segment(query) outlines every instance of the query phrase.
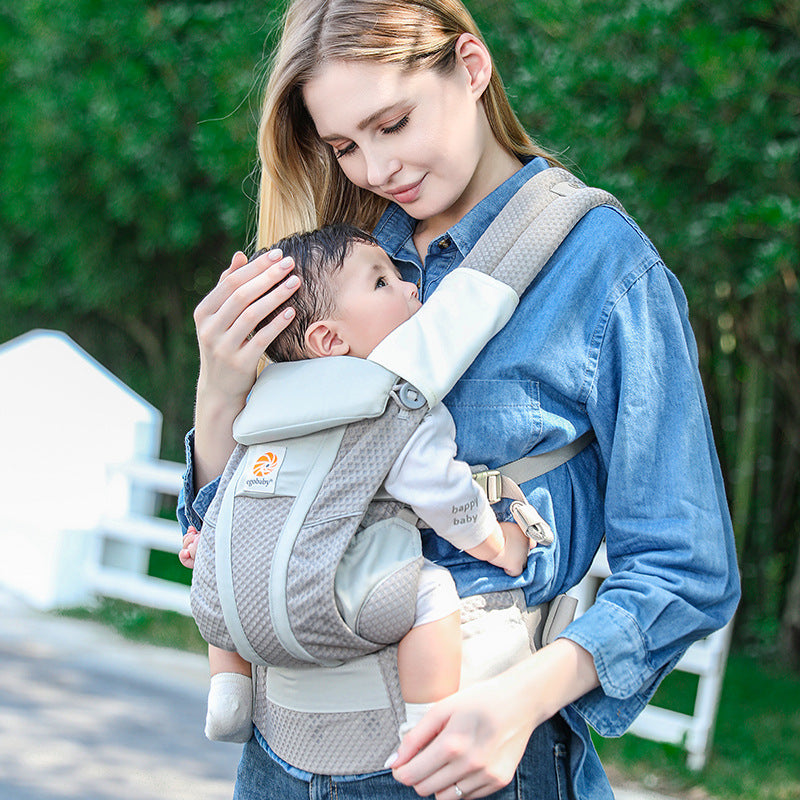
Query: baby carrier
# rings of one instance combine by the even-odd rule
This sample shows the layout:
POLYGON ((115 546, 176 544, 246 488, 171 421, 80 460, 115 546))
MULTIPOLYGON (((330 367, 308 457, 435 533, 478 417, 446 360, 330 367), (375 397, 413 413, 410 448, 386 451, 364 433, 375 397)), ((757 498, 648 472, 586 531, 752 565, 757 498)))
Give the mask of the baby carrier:
MULTIPOLYGON (((237 442, 205 519, 196 558, 191 591, 192 612, 206 642, 236 652, 254 665, 255 722, 274 752, 299 768, 322 773, 358 773, 379 769, 397 744, 397 727, 405 715, 398 687, 395 645, 413 626, 421 548, 418 530, 401 505, 379 491, 387 473, 428 409, 445 396, 484 346, 509 320, 522 294, 579 219, 601 203, 621 207, 611 195, 585 186, 565 170, 548 169, 532 177, 507 204, 458 269, 453 270, 416 314, 381 342, 367 360, 345 356, 269 365, 259 377, 232 431, 237 442)), ((534 542, 550 543, 553 535, 509 476, 521 483, 564 463, 593 439, 591 432, 558 451, 526 458, 498 470, 479 469, 476 476, 493 503, 503 495, 514 498, 513 515, 534 542)), ((520 605, 519 594, 501 592, 466 601, 465 615, 520 605)))

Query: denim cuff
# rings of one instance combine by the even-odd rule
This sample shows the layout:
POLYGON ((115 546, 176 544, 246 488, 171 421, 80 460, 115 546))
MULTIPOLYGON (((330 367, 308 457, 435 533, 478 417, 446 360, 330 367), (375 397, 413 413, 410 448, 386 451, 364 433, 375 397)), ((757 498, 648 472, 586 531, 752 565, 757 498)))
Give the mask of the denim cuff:
POLYGON ((177 510, 177 516, 184 534, 191 524, 199 531, 202 526, 205 515, 218 489, 220 477, 216 478, 204 486, 195 494, 194 483, 193 451, 194 445, 194 429, 190 429, 185 438, 186 462, 187 466, 183 478, 183 485, 180 493, 177 510))
POLYGON ((592 655, 601 686, 573 703, 574 707, 597 732, 604 736, 619 736, 626 730, 652 697, 661 681, 681 656, 675 656, 667 665, 655 671, 648 665, 647 654, 643 635, 634 617, 616 604, 599 600, 565 629, 561 636, 575 642, 592 655))

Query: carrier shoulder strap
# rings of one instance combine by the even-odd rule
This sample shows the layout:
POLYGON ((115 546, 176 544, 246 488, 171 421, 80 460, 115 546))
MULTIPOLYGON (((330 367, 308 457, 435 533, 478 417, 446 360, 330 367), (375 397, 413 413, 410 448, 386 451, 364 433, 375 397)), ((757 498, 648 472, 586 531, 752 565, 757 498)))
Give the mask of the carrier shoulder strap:
POLYGON ((589 187, 561 168, 550 168, 534 175, 515 194, 493 221, 458 268, 447 274, 419 311, 382 341, 370 355, 370 359, 403 378, 421 391, 431 407, 446 395, 488 342, 510 319, 523 293, 536 278, 561 243, 588 211, 600 205, 623 208, 609 192, 589 187))

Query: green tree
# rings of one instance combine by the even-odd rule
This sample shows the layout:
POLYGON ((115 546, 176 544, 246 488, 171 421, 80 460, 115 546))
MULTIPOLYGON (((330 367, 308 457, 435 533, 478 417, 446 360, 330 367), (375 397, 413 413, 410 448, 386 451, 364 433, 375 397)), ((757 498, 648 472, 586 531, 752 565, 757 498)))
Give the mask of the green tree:
POLYGON ((754 0, 732 3, 689 0, 528 0, 511 3, 477 2, 474 10, 484 23, 517 106, 531 132, 577 167, 587 181, 613 190, 656 244, 687 290, 734 520, 745 591, 740 617, 746 630, 770 637, 784 614, 784 640, 800 648, 800 485, 797 466, 800 453, 800 300, 798 289, 800 222, 800 2, 754 0), (786 594, 793 565, 796 573, 793 593, 786 594))
MULTIPOLYGON (((736 530, 745 594, 739 619, 745 635, 774 641, 781 618, 788 649, 800 662, 800 294, 800 0, 466 0, 486 35, 516 106, 529 130, 589 182, 613 191, 656 244, 687 290, 736 530)), ((0 146, 4 155, 0 181, 0 341, 37 326, 63 329, 165 413, 165 456, 181 459, 180 437, 190 422, 197 361, 191 312, 236 249, 245 247, 251 231, 258 79, 281 2, 131 0, 122 6, 105 0, 21 0, 0 11, 0 146)))
POLYGON ((3 304, 10 311, 0 319, 0 338, 6 339, 32 327, 56 327, 65 331, 162 410, 165 417, 165 450, 172 458, 181 458, 180 431, 190 424, 197 363, 191 312, 236 248, 245 247, 252 186, 247 182, 255 161, 252 89, 264 46, 265 8, 242 2, 149 2, 134 0, 123 5, 97 0, 21 0, 0 13, 0 104, 3 114, 0 142, 4 156, 0 197, 0 263, 3 304))

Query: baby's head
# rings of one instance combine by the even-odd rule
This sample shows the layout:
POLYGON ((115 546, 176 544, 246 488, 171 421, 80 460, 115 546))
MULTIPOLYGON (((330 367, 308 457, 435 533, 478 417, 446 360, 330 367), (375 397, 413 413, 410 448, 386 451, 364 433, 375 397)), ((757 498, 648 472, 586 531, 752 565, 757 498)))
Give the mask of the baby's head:
POLYGON ((356 227, 344 224, 334 224, 306 233, 292 235, 273 245, 295 261, 294 273, 301 278, 301 287, 259 325, 257 330, 289 306, 295 308, 296 316, 266 349, 266 354, 272 361, 293 361, 308 358, 335 355, 349 355, 365 358, 379 342, 400 324, 410 318, 420 306, 415 285, 401 280, 400 275, 388 256, 373 237, 356 227))

